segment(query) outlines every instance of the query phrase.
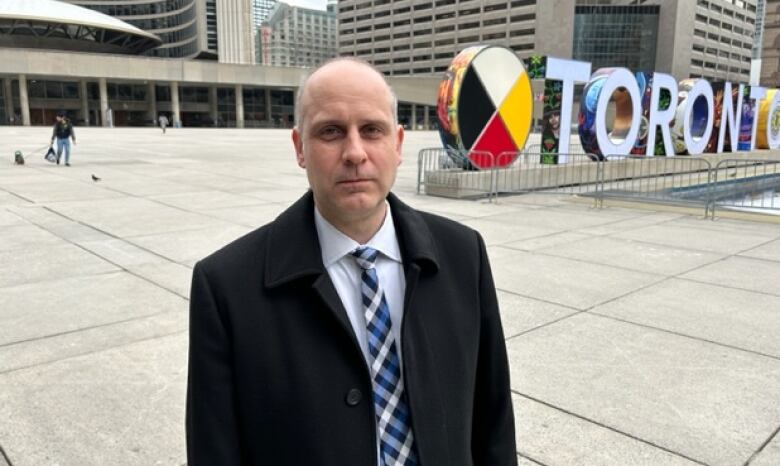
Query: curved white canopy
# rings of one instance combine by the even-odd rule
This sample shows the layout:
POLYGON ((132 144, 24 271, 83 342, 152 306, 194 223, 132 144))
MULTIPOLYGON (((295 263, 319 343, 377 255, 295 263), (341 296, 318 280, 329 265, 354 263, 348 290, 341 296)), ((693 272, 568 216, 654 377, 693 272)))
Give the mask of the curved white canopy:
POLYGON ((55 0, 1 0, 0 5, 0 19, 17 19, 64 24, 80 25, 100 28, 148 38, 159 43, 160 39, 154 34, 147 32, 118 19, 90 9, 55 0))

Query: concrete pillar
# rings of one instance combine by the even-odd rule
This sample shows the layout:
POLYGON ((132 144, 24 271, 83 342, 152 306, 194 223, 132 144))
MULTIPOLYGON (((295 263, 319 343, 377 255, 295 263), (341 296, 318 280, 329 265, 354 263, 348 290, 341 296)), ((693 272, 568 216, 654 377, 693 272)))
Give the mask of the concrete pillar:
POLYGON ((215 125, 213 126, 217 126, 217 121, 219 113, 218 112, 218 101, 217 90, 216 86, 209 86, 209 102, 210 116, 215 125))
POLYGON ((29 103, 27 83, 26 79, 26 75, 20 74, 19 79, 20 104, 22 116, 22 124, 25 126, 30 126, 31 124, 29 103))
POLYGON ((105 127, 109 127, 109 118, 108 114, 109 106, 107 91, 107 83, 106 78, 99 78, 98 84, 99 84, 100 111, 101 119, 101 126, 105 127))
POLYGON ((430 130, 430 126, 429 115, 430 108, 427 106, 423 106, 424 115, 423 116, 423 126, 425 130, 430 130))
POLYGON ((266 120, 269 126, 273 127, 273 121, 271 113, 272 113, 271 96, 271 92, 270 88, 265 88, 265 108, 266 120))
MULTIPOLYGON (((4 88, 4 95, 5 109, 7 121, 3 123, 10 123, 10 118, 11 116, 15 117, 13 101, 12 85, 12 81, 10 78, 6 78, 3 80, 4 88)), ((19 122, 14 121, 14 124, 18 124, 19 122)))
POLYGON ((236 128, 244 128, 244 112, 243 91, 243 87, 241 84, 237 84, 235 88, 236 115, 236 128))
POLYGON ((411 116, 410 129, 412 130, 416 130, 417 128, 417 123, 416 112, 417 108, 416 104, 412 103, 411 106, 411 116))
POLYGON ((179 96, 179 87, 178 82, 173 81, 170 85, 171 92, 172 118, 172 125, 175 127, 180 127, 181 125, 180 109, 179 96))
POLYGON ((147 101, 148 109, 147 118, 151 121, 153 126, 157 126, 157 117, 156 92, 156 87, 155 82, 151 81, 147 81, 147 101))
POLYGON ((83 121, 83 126, 89 126, 90 124, 89 117, 90 119, 89 113, 87 83, 85 80, 80 80, 80 87, 81 109, 81 117, 83 121))

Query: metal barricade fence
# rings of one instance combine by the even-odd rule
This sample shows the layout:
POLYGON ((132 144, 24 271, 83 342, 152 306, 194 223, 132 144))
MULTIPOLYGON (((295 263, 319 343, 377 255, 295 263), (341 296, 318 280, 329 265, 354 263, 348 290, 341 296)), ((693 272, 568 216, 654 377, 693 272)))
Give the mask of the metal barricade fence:
MULTIPOLYGON (((494 184, 493 180, 494 172, 490 169, 480 170, 474 167, 467 155, 456 150, 439 148, 421 149, 418 155, 417 193, 420 193, 424 188, 425 194, 457 198, 491 197, 494 184)), ((480 163, 487 166, 494 166, 494 155, 488 152, 478 151, 470 151, 469 155, 474 158, 479 158, 480 163)))
POLYGON ((780 214, 780 161, 756 159, 724 159, 719 162, 712 171, 711 196, 711 212, 714 219, 716 208, 753 212, 780 214))
POLYGON ((580 194, 598 192, 600 179, 599 174, 601 162, 594 161, 595 156, 582 154, 557 154, 557 160, 564 163, 551 164, 542 162, 544 156, 548 158, 548 154, 520 152, 504 152, 496 156, 494 170, 494 196, 501 194, 514 194, 531 192, 553 194, 580 194))
POLYGON ((598 196, 601 202, 606 198, 619 198, 664 203, 698 205, 705 207, 705 217, 709 198, 710 175, 711 165, 707 160, 693 157, 650 157, 634 155, 606 155, 606 162, 602 164, 600 190, 598 196))
POLYGON ((540 193, 581 195, 593 197, 597 205, 602 205, 604 199, 620 199, 704 207, 704 217, 715 216, 716 208, 780 214, 780 161, 757 159, 723 159, 715 167, 705 158, 684 156, 664 157, 609 155, 600 159, 592 154, 558 154, 558 164, 541 163, 549 154, 522 152, 504 152, 496 156, 486 152, 472 152, 471 157, 480 157, 479 164, 490 168, 479 170, 474 167, 468 157, 457 151, 436 148, 420 150, 418 161, 417 192, 454 198, 496 197, 500 194, 540 193))

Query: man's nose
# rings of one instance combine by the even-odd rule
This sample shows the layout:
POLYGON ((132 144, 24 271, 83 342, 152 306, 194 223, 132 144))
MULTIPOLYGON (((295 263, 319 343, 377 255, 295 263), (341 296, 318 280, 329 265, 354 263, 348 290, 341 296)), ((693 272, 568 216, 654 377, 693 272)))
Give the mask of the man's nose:
POLYGON ((345 162, 353 164, 359 164, 364 162, 367 158, 367 156, 360 133, 358 129, 350 129, 348 132, 345 142, 343 153, 343 158, 345 162))

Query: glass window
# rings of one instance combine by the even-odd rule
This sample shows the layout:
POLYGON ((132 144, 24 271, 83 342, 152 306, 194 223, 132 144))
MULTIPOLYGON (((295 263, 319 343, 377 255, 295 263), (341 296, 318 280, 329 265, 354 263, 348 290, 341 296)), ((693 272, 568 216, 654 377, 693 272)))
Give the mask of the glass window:
MULTIPOLYGON (((605 67, 624 67, 634 71, 654 71, 660 7, 656 5, 577 5, 575 11, 573 59, 591 62, 593 69, 605 67)), ((704 32, 695 28, 694 35, 703 36, 704 32)))

